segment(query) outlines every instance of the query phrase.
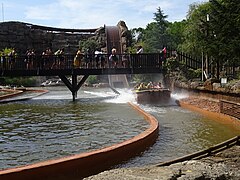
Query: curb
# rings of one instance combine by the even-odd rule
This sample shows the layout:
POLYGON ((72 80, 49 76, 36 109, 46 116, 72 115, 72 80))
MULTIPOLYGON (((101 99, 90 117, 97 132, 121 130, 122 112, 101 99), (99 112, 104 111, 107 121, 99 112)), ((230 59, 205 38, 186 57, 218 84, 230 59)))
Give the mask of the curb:
POLYGON ((55 179, 59 180, 72 179, 79 179, 93 175, 108 169, 115 165, 128 159, 135 156, 145 150, 155 142, 158 136, 159 130, 159 125, 157 120, 152 116, 141 109, 136 105, 129 103, 130 106, 144 116, 145 120, 149 123, 149 128, 140 134, 128 140, 121 143, 110 146, 105 148, 90 152, 83 153, 62 158, 54 160, 49 160, 30 165, 28 165, 0 171, 0 180, 31 180, 33 179, 38 180, 49 180, 55 179))

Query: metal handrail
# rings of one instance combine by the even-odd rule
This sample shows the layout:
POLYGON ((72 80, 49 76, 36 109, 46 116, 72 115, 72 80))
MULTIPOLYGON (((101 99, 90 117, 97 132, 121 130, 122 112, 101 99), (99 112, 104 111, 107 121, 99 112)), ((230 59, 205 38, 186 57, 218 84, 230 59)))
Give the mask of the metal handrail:
POLYGON ((179 158, 164 162, 157 164, 158 167, 163 166, 168 166, 172 164, 181 162, 191 160, 195 160, 203 158, 219 152, 226 149, 231 147, 235 145, 240 145, 240 136, 236 136, 236 137, 230 139, 224 142, 218 144, 207 149, 196 152, 179 158))

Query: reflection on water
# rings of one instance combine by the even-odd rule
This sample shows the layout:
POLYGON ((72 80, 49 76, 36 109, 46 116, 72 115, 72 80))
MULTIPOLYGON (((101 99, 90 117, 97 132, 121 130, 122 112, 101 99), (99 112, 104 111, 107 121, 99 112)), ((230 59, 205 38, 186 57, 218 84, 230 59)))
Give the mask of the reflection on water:
MULTIPOLYGON (((121 142, 134 136, 145 130, 148 126, 141 116, 127 105, 127 101, 134 101, 134 97, 130 90, 122 90, 121 95, 117 96, 109 89, 97 89, 85 88, 80 90, 76 101, 72 103, 72 96, 70 91, 63 87, 52 87, 50 92, 34 99, 22 102, 17 102, 5 104, 0 104, 0 169, 3 169, 40 161, 69 155, 104 147, 121 142)), ((125 167, 134 166, 140 166, 160 162, 184 155, 210 146, 240 134, 232 126, 227 127, 214 121, 209 120, 204 118, 200 115, 183 109, 175 105, 173 99, 171 106, 160 106, 140 105, 143 109, 156 117, 160 124, 160 128, 159 137, 156 143, 140 157, 134 158, 127 163, 121 166, 125 167)))
POLYGON ((23 165, 29 163, 37 162, 41 160, 51 159, 105 147, 117 143, 124 141, 137 135, 147 128, 148 124, 144 121, 143 117, 139 116, 137 112, 130 108, 127 103, 117 104, 104 102, 110 98, 116 97, 109 89, 103 89, 97 93, 95 89, 85 91, 93 93, 79 93, 80 98, 76 102, 72 102, 71 95, 67 89, 55 89, 49 93, 31 100, 5 104, 1 104, 0 114, 0 168, 3 169, 19 165, 23 165))
POLYGON ((125 164, 118 166, 121 167, 130 167, 146 165, 154 164, 166 161, 186 155, 209 147, 229 139, 240 134, 239 130, 235 129, 234 126, 229 125, 229 126, 224 125, 212 120, 205 118, 201 115, 181 108, 177 106, 166 107, 146 106, 141 106, 144 110, 154 115, 159 120, 160 126, 160 130, 158 139, 156 143, 146 152, 139 157, 134 158, 125 164))

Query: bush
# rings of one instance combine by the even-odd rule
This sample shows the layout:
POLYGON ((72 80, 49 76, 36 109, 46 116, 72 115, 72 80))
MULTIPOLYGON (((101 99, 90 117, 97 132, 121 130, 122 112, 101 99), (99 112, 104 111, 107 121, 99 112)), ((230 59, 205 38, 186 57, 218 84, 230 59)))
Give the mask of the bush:
POLYGON ((166 63, 165 65, 168 71, 173 71, 177 70, 177 67, 178 69, 180 65, 179 61, 175 60, 177 59, 172 57, 171 58, 167 58, 166 63))
POLYGON ((0 52, 0 56, 5 56, 9 54, 13 49, 14 48, 4 48, 6 49, 2 49, 0 52))
POLYGON ((98 80, 96 75, 91 75, 91 77, 90 75, 86 81, 87 83, 92 85, 93 84, 99 83, 98 82, 98 80))
POLYGON ((6 85, 17 86, 22 86, 29 87, 34 86, 36 85, 36 81, 35 77, 15 77, 13 78, 5 78, 5 83, 6 85))

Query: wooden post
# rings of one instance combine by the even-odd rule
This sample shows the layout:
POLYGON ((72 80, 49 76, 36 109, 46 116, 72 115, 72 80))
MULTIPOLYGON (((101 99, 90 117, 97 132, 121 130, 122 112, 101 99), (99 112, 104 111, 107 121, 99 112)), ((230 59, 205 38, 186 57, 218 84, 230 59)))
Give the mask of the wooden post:
POLYGON ((72 77, 72 82, 69 81, 67 77, 66 79, 66 76, 62 75, 59 75, 59 76, 64 83, 72 93, 73 99, 74 102, 77 96, 77 92, 87 79, 89 76, 90 75, 85 75, 78 84, 77 79, 77 74, 73 74, 72 77))
POLYGON ((77 75, 73 74, 72 77, 72 92, 73 100, 74 102, 77 96, 77 90, 78 92, 77 87, 77 75))

